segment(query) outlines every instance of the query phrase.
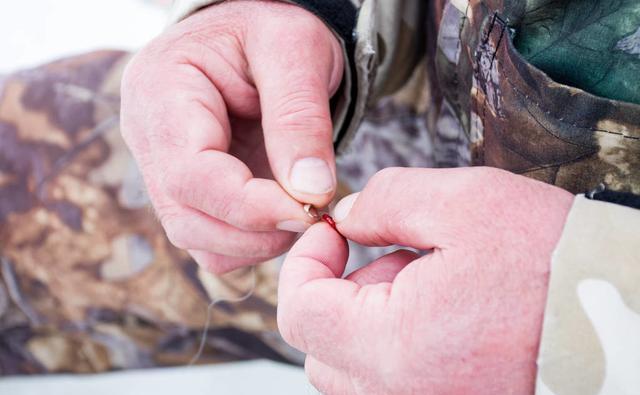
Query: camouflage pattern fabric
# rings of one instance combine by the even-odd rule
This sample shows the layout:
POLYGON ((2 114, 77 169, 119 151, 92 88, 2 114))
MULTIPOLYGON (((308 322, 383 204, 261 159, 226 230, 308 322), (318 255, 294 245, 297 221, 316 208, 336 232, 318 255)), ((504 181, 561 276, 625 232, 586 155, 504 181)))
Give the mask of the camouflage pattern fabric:
POLYGON ((528 2, 503 0, 487 1, 445 1, 440 11, 435 2, 431 3, 435 20, 441 21, 437 45, 430 54, 434 58, 435 72, 443 92, 439 107, 455 113, 470 144, 471 164, 494 166, 559 186, 575 193, 586 192, 604 181, 611 189, 640 194, 640 105, 596 96, 574 87, 558 83, 528 62, 514 47, 513 36, 518 34, 520 25, 533 10, 528 2))
POLYGON ((536 388, 536 395, 604 395, 635 394, 640 392, 640 376, 638 370, 640 355, 640 343, 637 338, 640 331, 640 293, 638 287, 640 279, 640 214, 637 210, 619 205, 602 203, 579 196, 574 203, 561 238, 555 252, 538 358, 538 381, 536 388), (626 231, 621 231, 621 223, 626 231), (611 238, 603 235, 616 235, 611 238), (606 242, 597 242, 604 238, 606 242))
MULTIPOLYGON (((0 374, 56 372, 93 372, 164 365, 182 365, 189 362, 199 345, 209 302, 215 298, 238 298, 250 289, 253 279, 251 269, 219 277, 201 271, 190 257, 170 244, 149 206, 138 171, 121 138, 118 127, 120 75, 128 57, 122 52, 98 52, 56 62, 45 66, 11 75, 3 79, 0 88, 0 374)), ((302 363, 300 354, 286 346, 277 333, 275 311, 278 263, 274 261, 256 267, 256 290, 247 300, 237 303, 221 302, 213 306, 206 346, 199 363, 221 362, 262 357, 285 362, 302 363)))
POLYGON ((514 44, 527 60, 539 69, 543 70, 555 81, 580 88, 591 93, 608 98, 640 104, 640 33, 640 2, 633 0, 604 1, 600 0, 570 0, 561 2, 545 0, 527 0, 527 9, 514 37, 514 44))

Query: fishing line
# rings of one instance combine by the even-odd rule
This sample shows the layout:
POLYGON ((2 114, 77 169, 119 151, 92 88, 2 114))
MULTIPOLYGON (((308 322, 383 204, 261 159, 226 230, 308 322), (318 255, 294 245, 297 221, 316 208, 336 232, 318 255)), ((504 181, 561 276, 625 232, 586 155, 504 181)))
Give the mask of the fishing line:
POLYGON ((235 303, 239 303, 247 299, 252 296, 255 290, 257 281, 257 276, 255 266, 251 266, 252 282, 250 288, 243 296, 236 298, 215 297, 208 305, 206 313, 206 319, 197 352, 192 358, 188 364, 188 366, 192 366, 199 360, 203 353, 210 327, 210 321, 213 308, 216 304, 222 302, 235 303))
MULTIPOLYGON (((239 303, 251 297, 256 288, 257 278, 255 266, 251 266, 252 279, 252 283, 249 290, 242 296, 238 298, 232 299, 221 297, 216 297, 208 304, 206 315, 206 319, 201 338, 198 349, 196 353, 189 362, 188 366, 194 365, 199 359, 203 353, 210 325, 210 321, 213 308, 216 304, 220 302, 239 303)), ((332 217, 327 214, 320 214, 315 207, 307 203, 304 207, 305 212, 312 218, 323 221, 330 225, 340 235, 335 222, 332 217)))

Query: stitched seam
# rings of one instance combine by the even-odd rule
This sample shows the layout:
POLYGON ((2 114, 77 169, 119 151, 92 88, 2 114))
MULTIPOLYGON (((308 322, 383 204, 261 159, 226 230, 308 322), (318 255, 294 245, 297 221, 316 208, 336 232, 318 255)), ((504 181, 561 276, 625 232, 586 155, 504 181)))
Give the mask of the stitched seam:
MULTIPOLYGON (((543 165, 538 162, 536 167, 525 170, 519 174, 524 174, 530 172, 558 166, 575 162, 581 159, 592 155, 598 151, 597 149, 569 141, 553 133, 540 122, 536 116, 528 109, 526 110, 536 122, 550 135, 566 143, 582 148, 588 149, 591 151, 577 157, 556 163, 543 165)), ((499 17, 497 13, 494 13, 494 17, 485 39, 483 40, 484 44, 488 43, 494 26, 498 20, 501 22, 502 28, 498 41, 493 52, 489 70, 493 68, 494 61, 503 39, 506 28, 506 23, 499 17)), ((526 160, 536 163, 535 158, 529 158, 522 153, 515 150, 505 143, 500 145, 520 157, 526 160)), ((485 97, 483 103, 482 115, 483 123, 486 119, 486 111, 488 96, 485 88, 485 97)), ((504 72, 500 75, 505 77, 507 81, 519 95, 529 98, 518 90, 514 84, 504 72)), ((542 111, 541 106, 533 100, 529 100, 532 102, 542 111)), ((479 66, 475 75, 480 76, 479 66)), ((558 119, 559 123, 570 124, 569 122, 564 122, 558 119)))
POLYGON ((462 22, 459 29, 458 36, 458 41, 456 51, 457 52, 461 51, 462 43, 461 45, 462 39, 462 33, 466 24, 468 20, 467 16, 470 4, 470 2, 468 2, 464 13, 462 22))
MULTIPOLYGON (((537 167, 530 168, 524 172, 532 171, 530 169, 538 170, 550 167, 559 166, 567 163, 571 163, 581 159, 585 157, 590 156, 596 154, 599 150, 592 149, 588 152, 581 154, 574 158, 553 162, 546 162, 540 161, 534 156, 530 157, 524 153, 518 151, 514 148, 507 144, 501 142, 500 146, 513 153, 521 158, 534 164, 537 167)), ((503 135, 507 135, 504 133, 504 129, 501 129, 503 135)))
POLYGON ((542 170, 555 167, 559 167, 568 164, 577 162, 583 159, 596 154, 598 152, 589 152, 591 153, 586 153, 575 158, 562 161, 556 163, 552 163, 543 165, 539 165, 536 167, 534 167, 515 173, 520 174, 525 174, 540 170, 542 170))
MULTIPOLYGON (((483 46, 489 42, 491 34, 498 18, 498 14, 499 13, 495 12, 490 26, 485 38, 483 41, 483 46)), ((504 31, 504 26, 497 44, 496 45, 492 55, 492 59, 488 70, 492 70, 495 57, 501 44, 504 31)), ((484 99, 482 111, 482 116, 483 126, 486 119, 486 110, 487 106, 488 96, 486 89, 486 85, 487 81, 485 79, 484 99)), ((478 65, 476 73, 479 77, 481 74, 480 69, 480 65, 478 65)), ((482 140, 484 145, 484 132, 482 140)))
MULTIPOLYGON (((460 62, 460 56, 463 56, 461 51, 462 47, 462 33, 468 21, 467 13, 469 9, 470 4, 468 1, 463 17, 462 22, 459 29, 458 34, 458 39, 456 51, 458 55, 458 59, 453 76, 457 86, 459 81, 459 71, 458 73, 460 62)), ((460 94, 456 85, 456 88, 453 93, 453 100, 455 104, 459 106, 460 101, 459 98, 460 94)))
MULTIPOLYGON (((606 133, 615 135, 619 136, 623 138, 634 140, 640 140, 640 137, 626 135, 620 132, 613 131, 605 129, 594 128, 562 120, 550 114, 550 112, 545 110, 541 104, 524 93, 518 89, 514 82, 509 78, 508 73, 502 73, 502 75, 515 91, 532 103, 541 111, 557 121, 558 122, 565 125, 572 126, 576 128, 587 130, 594 132, 606 133)), ((535 118, 537 123, 538 121, 529 110, 526 110, 535 118)), ((561 139, 562 138, 552 133, 555 136, 561 139)), ((566 141, 570 144, 572 142, 566 141)))
MULTIPOLYGON (((482 106, 482 115, 483 129, 482 144, 484 147, 484 126, 486 119, 487 96, 486 87, 484 90, 484 100, 482 106)), ((488 31, 483 41, 483 45, 489 41, 491 33, 495 24, 495 20, 497 13, 494 14, 492 21, 488 31)), ((481 72, 480 70, 481 66, 481 62, 478 62, 478 59, 476 58, 477 65, 476 70, 476 77, 478 81, 481 81, 480 76, 481 78, 481 72)), ((497 52, 497 47, 496 50, 497 52)))
MULTIPOLYGON (((518 89, 518 88, 511 80, 508 76, 507 73, 503 73, 502 75, 515 91, 522 96, 535 105, 542 112, 548 115, 559 123, 581 129, 588 130, 588 131, 606 133, 616 135, 625 138, 633 140, 640 140, 640 137, 626 135, 620 132, 603 129, 594 128, 562 120, 550 114, 550 112, 545 110, 540 103, 533 99, 529 98, 530 97, 518 89)), ((527 111, 536 119, 535 118, 528 109, 527 111)), ((552 133, 555 136, 561 139, 562 138, 552 133)), ((566 142, 570 143, 569 141, 566 142)))
MULTIPOLYGON (((571 145, 582 148, 593 149, 592 147, 571 141, 561 136, 556 134, 544 125, 542 123, 537 116, 532 113, 529 108, 525 107, 527 112, 534 120, 545 132, 559 140, 571 145)), ((521 94, 522 93, 516 90, 517 93, 521 94)), ((512 83, 508 81, 510 84, 512 83)))
MULTIPOLYGON (((508 73, 501 73, 501 77, 505 78, 505 79, 513 89, 527 100, 534 104, 540 111, 548 115, 559 123, 577 128, 599 133, 605 133, 614 135, 626 139, 630 139, 636 141, 640 141, 640 137, 626 135, 621 132, 613 131, 605 129, 594 128, 562 120, 550 114, 550 112, 545 110, 541 104, 518 89, 514 82, 509 78, 508 73)), ((494 16, 487 34, 483 42, 485 44, 489 42, 491 33, 496 22, 498 21, 502 22, 502 32, 493 54, 490 69, 493 67, 493 62, 501 45, 506 25, 496 12, 494 16)), ((569 141, 564 138, 553 133, 543 126, 535 116, 527 108, 527 111, 534 119, 541 126, 551 135, 567 143, 580 147, 588 148, 589 147, 573 142, 569 141)), ((485 90, 485 98, 482 111, 482 117, 483 123, 486 118, 487 95, 485 90)), ((477 71, 475 75, 480 75, 477 71)))

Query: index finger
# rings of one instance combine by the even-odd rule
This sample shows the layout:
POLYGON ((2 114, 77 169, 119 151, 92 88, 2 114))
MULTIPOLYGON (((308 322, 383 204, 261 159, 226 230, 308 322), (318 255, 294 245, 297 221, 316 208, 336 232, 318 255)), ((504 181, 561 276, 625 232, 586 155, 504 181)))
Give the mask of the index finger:
POLYGON ((372 300, 387 298, 390 283, 362 286, 341 278, 345 267, 348 255, 347 242, 327 224, 320 223, 311 227, 292 248, 283 265, 280 276, 278 295, 278 326, 283 337, 289 344, 331 366, 346 368, 352 368, 367 363, 362 360, 363 348, 370 331, 367 327, 367 319, 375 312, 370 309, 372 300))
POLYGON ((143 58, 128 68, 123 86, 128 86, 123 95, 123 132, 138 162, 152 165, 142 169, 146 182, 178 203, 203 212, 215 218, 246 231, 272 231, 278 229, 302 231, 311 221, 302 209, 302 205, 291 197, 275 181, 255 178, 250 169, 240 160, 227 153, 230 143, 231 133, 225 100, 211 79, 194 65, 169 59, 160 64, 149 64, 144 73, 139 70, 147 61, 143 58))

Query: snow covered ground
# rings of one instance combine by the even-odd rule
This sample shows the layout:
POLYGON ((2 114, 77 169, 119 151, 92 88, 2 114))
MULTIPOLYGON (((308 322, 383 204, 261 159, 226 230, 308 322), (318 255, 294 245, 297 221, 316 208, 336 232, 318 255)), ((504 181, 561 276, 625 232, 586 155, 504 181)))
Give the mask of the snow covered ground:
POLYGON ((124 49, 133 50, 139 48, 160 32, 165 25, 168 1, 136 0, 1 0, 0 5, 0 75, 19 68, 30 67, 61 57, 96 49, 124 49))
POLYGON ((263 394, 274 395, 303 395, 316 393, 308 383, 301 369, 265 361, 252 361, 210 366, 202 366, 162 369, 138 370, 87 376, 69 375, 56 375, 37 378, 12 378, 0 380, 0 394, 13 395, 114 395, 144 395, 148 394, 159 395, 259 395, 263 394))

